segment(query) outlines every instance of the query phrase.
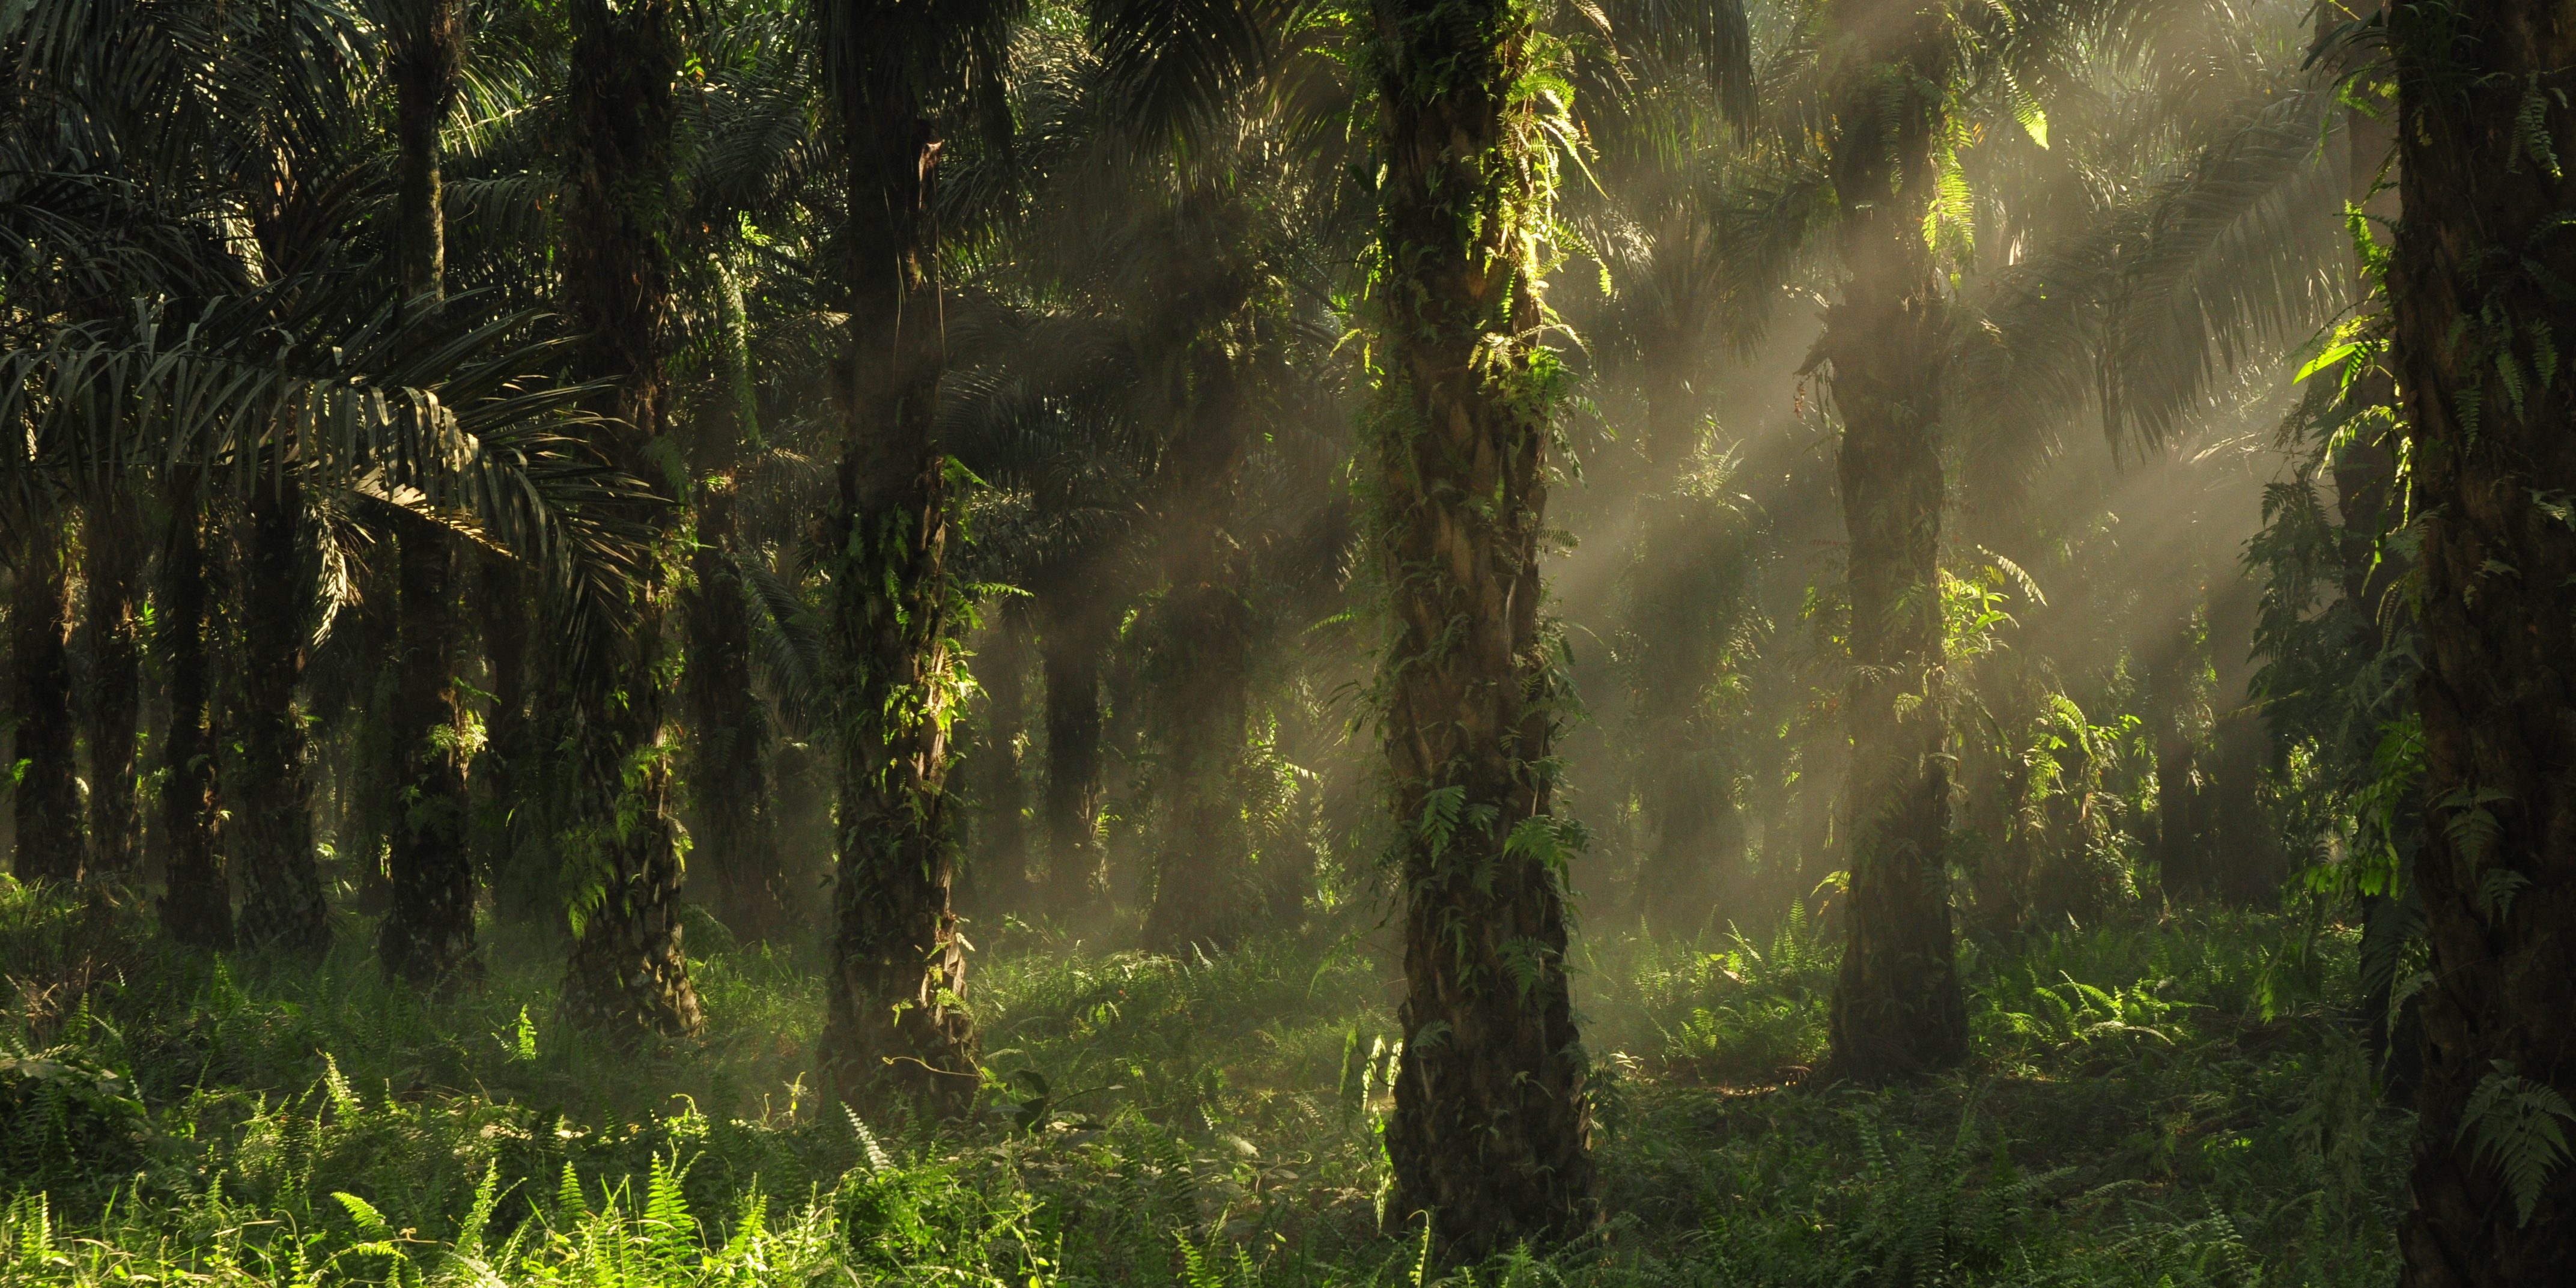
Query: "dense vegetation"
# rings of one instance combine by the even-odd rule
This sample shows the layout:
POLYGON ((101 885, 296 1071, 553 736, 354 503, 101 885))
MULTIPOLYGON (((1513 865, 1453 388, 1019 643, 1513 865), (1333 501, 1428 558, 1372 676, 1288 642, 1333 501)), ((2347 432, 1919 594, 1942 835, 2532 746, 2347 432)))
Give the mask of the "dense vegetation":
POLYGON ((2537 1283, 2576 1259, 2575 895, 2576 438, 2570 435, 2575 30, 2533 0, 2040 0, 1955 6, 1907 0, 25 0, 0 12, 0 423, 7 666, 0 932, 0 1283, 656 1284, 827 1280, 1251 1288, 1308 1283, 2537 1283))

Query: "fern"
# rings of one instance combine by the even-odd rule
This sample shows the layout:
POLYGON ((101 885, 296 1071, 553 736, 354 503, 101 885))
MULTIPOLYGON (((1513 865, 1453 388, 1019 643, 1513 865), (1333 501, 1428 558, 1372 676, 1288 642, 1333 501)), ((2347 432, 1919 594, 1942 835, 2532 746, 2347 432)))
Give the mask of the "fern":
POLYGON ((2519 1224, 2528 1226, 2549 1176, 2570 1157, 2564 1122, 2576 1121, 2576 1110, 2555 1088, 2518 1075, 2511 1061, 2498 1061, 2470 1096, 2455 1141, 2465 1141, 2475 1133, 2477 1157, 2492 1161, 2502 1173, 2517 1209, 2519 1224))

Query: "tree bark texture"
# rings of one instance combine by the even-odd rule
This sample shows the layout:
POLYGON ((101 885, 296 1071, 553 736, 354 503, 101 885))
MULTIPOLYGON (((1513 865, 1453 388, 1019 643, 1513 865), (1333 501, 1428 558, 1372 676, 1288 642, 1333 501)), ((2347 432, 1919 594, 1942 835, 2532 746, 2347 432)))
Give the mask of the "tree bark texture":
POLYGON ((44 521, 33 539, 23 543, 15 558, 14 592, 10 615, 14 690, 10 713, 15 723, 14 770, 15 843, 12 868, 21 882, 79 883, 84 871, 85 845, 77 766, 69 642, 72 617, 64 537, 58 521, 44 521))
POLYGON ((138 597, 143 552, 141 522, 130 493, 104 489, 87 505, 84 526, 84 631, 90 662, 84 711, 91 777, 89 840, 93 875, 129 878, 138 867, 142 836, 137 764, 141 674, 138 597))
POLYGON ((307 732, 299 697, 313 584, 306 559, 302 487, 291 471, 280 480, 262 481, 250 504, 244 550, 238 735, 241 748, 238 789, 229 799, 233 825, 228 834, 243 896, 236 929, 243 945, 305 958, 320 958, 330 947, 327 898, 315 854, 309 785, 306 776, 307 732))
POLYGON ((388 69, 396 94, 396 245, 404 296, 435 301, 443 295, 444 247, 441 130, 454 108, 466 36, 463 0, 393 0, 388 35, 388 69))
POLYGON ((390 904, 379 926, 378 955, 386 975, 422 986, 445 981, 471 961, 475 945, 474 909, 476 890, 469 836, 463 710, 455 677, 460 659, 457 551, 445 532, 417 523, 401 533, 398 553, 400 612, 396 683, 391 709, 400 790, 389 850, 390 904))
POLYGON ((871 48, 899 16, 868 0, 836 0, 823 12, 824 59, 848 166, 850 335, 837 503, 829 529, 836 561, 829 631, 837 677, 836 920, 822 1057, 834 1093, 852 1105, 900 1094, 935 1113, 962 1112, 978 1085, 971 1018, 964 1007, 965 947, 950 901, 955 858, 948 788, 950 730, 966 683, 955 639, 959 605, 945 565, 954 509, 946 456, 934 437, 936 400, 945 357, 930 200, 940 143, 901 52, 871 48))
POLYGON ((1946 859, 1950 782, 1932 673, 1941 663, 1938 551, 1945 489, 1938 444, 1947 307, 1925 232, 1941 103, 1939 12, 1857 6, 1839 16, 1853 64, 1831 166, 1841 211, 1842 297, 1829 309, 1816 357, 1830 365, 1829 389, 1843 424, 1838 470, 1846 526, 1851 673, 1844 698, 1853 751, 1844 799, 1850 882, 1846 944, 1830 1016, 1832 1059, 1838 1074, 1867 1082, 1906 1078, 1958 1063, 1968 1050, 1964 1003, 1956 970, 1946 859))
POLYGON ((1384 179, 1379 216, 1384 358, 1376 460, 1381 510, 1373 525, 1388 592, 1389 633, 1379 687, 1404 896, 1404 1040, 1386 1141, 1395 1187, 1386 1213, 1395 1221, 1429 1220, 1441 1256, 1460 1260, 1577 1235, 1598 1219, 1586 1056, 1575 1027, 1567 981, 1566 834, 1550 816, 1550 749, 1559 698, 1555 644, 1543 628, 1540 559, 1556 365, 1530 338, 1540 319, 1537 270, 1522 239, 1540 214, 1537 164, 1510 101, 1527 64, 1528 10, 1503 0, 1377 0, 1373 7, 1384 179))
POLYGON ((165 858, 165 890, 158 908, 163 930, 175 941, 204 949, 227 950, 233 946, 233 923, 229 892, 219 844, 220 805, 216 792, 216 749, 208 727, 211 690, 206 636, 210 587, 202 524, 192 504, 182 503, 164 551, 156 627, 166 676, 169 716, 161 752, 165 773, 160 795, 161 843, 165 858))
POLYGON ((688 664, 682 680, 690 724, 690 782, 696 822, 693 863, 700 877, 712 884, 715 913, 737 937, 751 942, 788 932, 795 920, 771 802, 769 752, 772 736, 751 672, 751 615, 747 593, 737 565, 736 497, 731 478, 712 474, 697 487, 697 541, 692 553, 692 590, 685 607, 688 664))
POLYGON ((2515 1105, 2545 1088, 2576 1100, 2576 770, 2576 536, 2567 501, 2576 491, 2576 389, 2549 336, 2576 335, 2576 309, 2563 284, 2576 274, 2576 243, 2565 226, 2576 188, 2559 159, 2576 157, 2576 12, 2534 0, 2459 0, 2449 5, 2391 5, 2388 38, 2398 81, 2403 206, 2389 282, 2394 344, 2420 508, 2420 597, 2426 668, 2418 691, 2425 743, 2426 840, 2418 864, 2433 982, 2418 995, 2430 1055, 2415 1098, 2419 1116, 2409 1210, 2400 1221, 2401 1283, 2416 1288, 2556 1283, 2576 1261, 2576 1168, 2559 1156, 2534 1191, 2517 1194, 2489 1140, 2515 1127, 2515 1105))
POLYGON ((621 1038, 694 1033, 703 1019, 681 946, 682 837, 673 812, 672 752, 664 725, 663 633, 670 587, 663 571, 677 507, 654 446, 666 429, 670 243, 676 206, 673 81, 679 61, 671 0, 640 0, 613 8, 604 0, 572 0, 567 98, 570 170, 560 251, 569 313, 583 336, 575 357, 585 375, 610 383, 603 445, 611 464, 654 488, 627 518, 646 544, 597 656, 564 675, 571 816, 556 840, 571 874, 574 931, 562 1006, 574 1021, 621 1038))

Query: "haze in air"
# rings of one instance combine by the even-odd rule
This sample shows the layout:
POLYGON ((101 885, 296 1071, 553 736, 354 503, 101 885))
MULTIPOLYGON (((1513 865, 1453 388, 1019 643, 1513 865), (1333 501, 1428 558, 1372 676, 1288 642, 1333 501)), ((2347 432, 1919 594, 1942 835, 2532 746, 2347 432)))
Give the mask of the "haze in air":
POLYGON ((1666 1285, 2533 1285, 2576 1259, 2576 435, 2572 28, 2537 0, 1364 0, 25 0, 0 15, 0 693, 0 1285, 963 1285, 969 1288, 1661 1288, 1666 1285))

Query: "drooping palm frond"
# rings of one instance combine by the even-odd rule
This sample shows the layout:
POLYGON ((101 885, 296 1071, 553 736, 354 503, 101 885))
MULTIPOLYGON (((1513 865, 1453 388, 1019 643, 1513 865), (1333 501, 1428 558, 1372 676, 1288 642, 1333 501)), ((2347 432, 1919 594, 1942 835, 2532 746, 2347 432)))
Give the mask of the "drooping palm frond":
POLYGON ((2306 341, 2338 306, 2340 175, 2335 150, 2319 147, 2327 95, 2303 92, 2261 105, 2163 179, 1994 275, 1978 295, 1979 317, 1961 330, 1952 394, 1953 419, 1978 463, 1971 473, 1993 482, 2023 477, 2054 452, 2070 419, 2092 410, 2116 447, 2141 452, 2170 442, 2213 406, 2237 375, 2306 341))
POLYGON ((34 513, 59 494, 149 485, 191 503, 242 502, 291 475, 311 493, 353 514, 374 506, 402 511, 542 567, 571 604, 577 637, 626 602, 625 588, 640 573, 641 537, 632 517, 650 498, 644 484, 608 469, 583 444, 589 389, 545 379, 561 348, 526 315, 469 323, 464 314, 383 314, 333 343, 302 341, 278 304, 300 285, 290 283, 246 299, 219 303, 193 324, 174 328, 145 312, 118 333, 96 326, 63 325, 43 343, 0 351, 0 423, 15 426, 25 449, 0 462, 0 503, 15 513, 34 513))

